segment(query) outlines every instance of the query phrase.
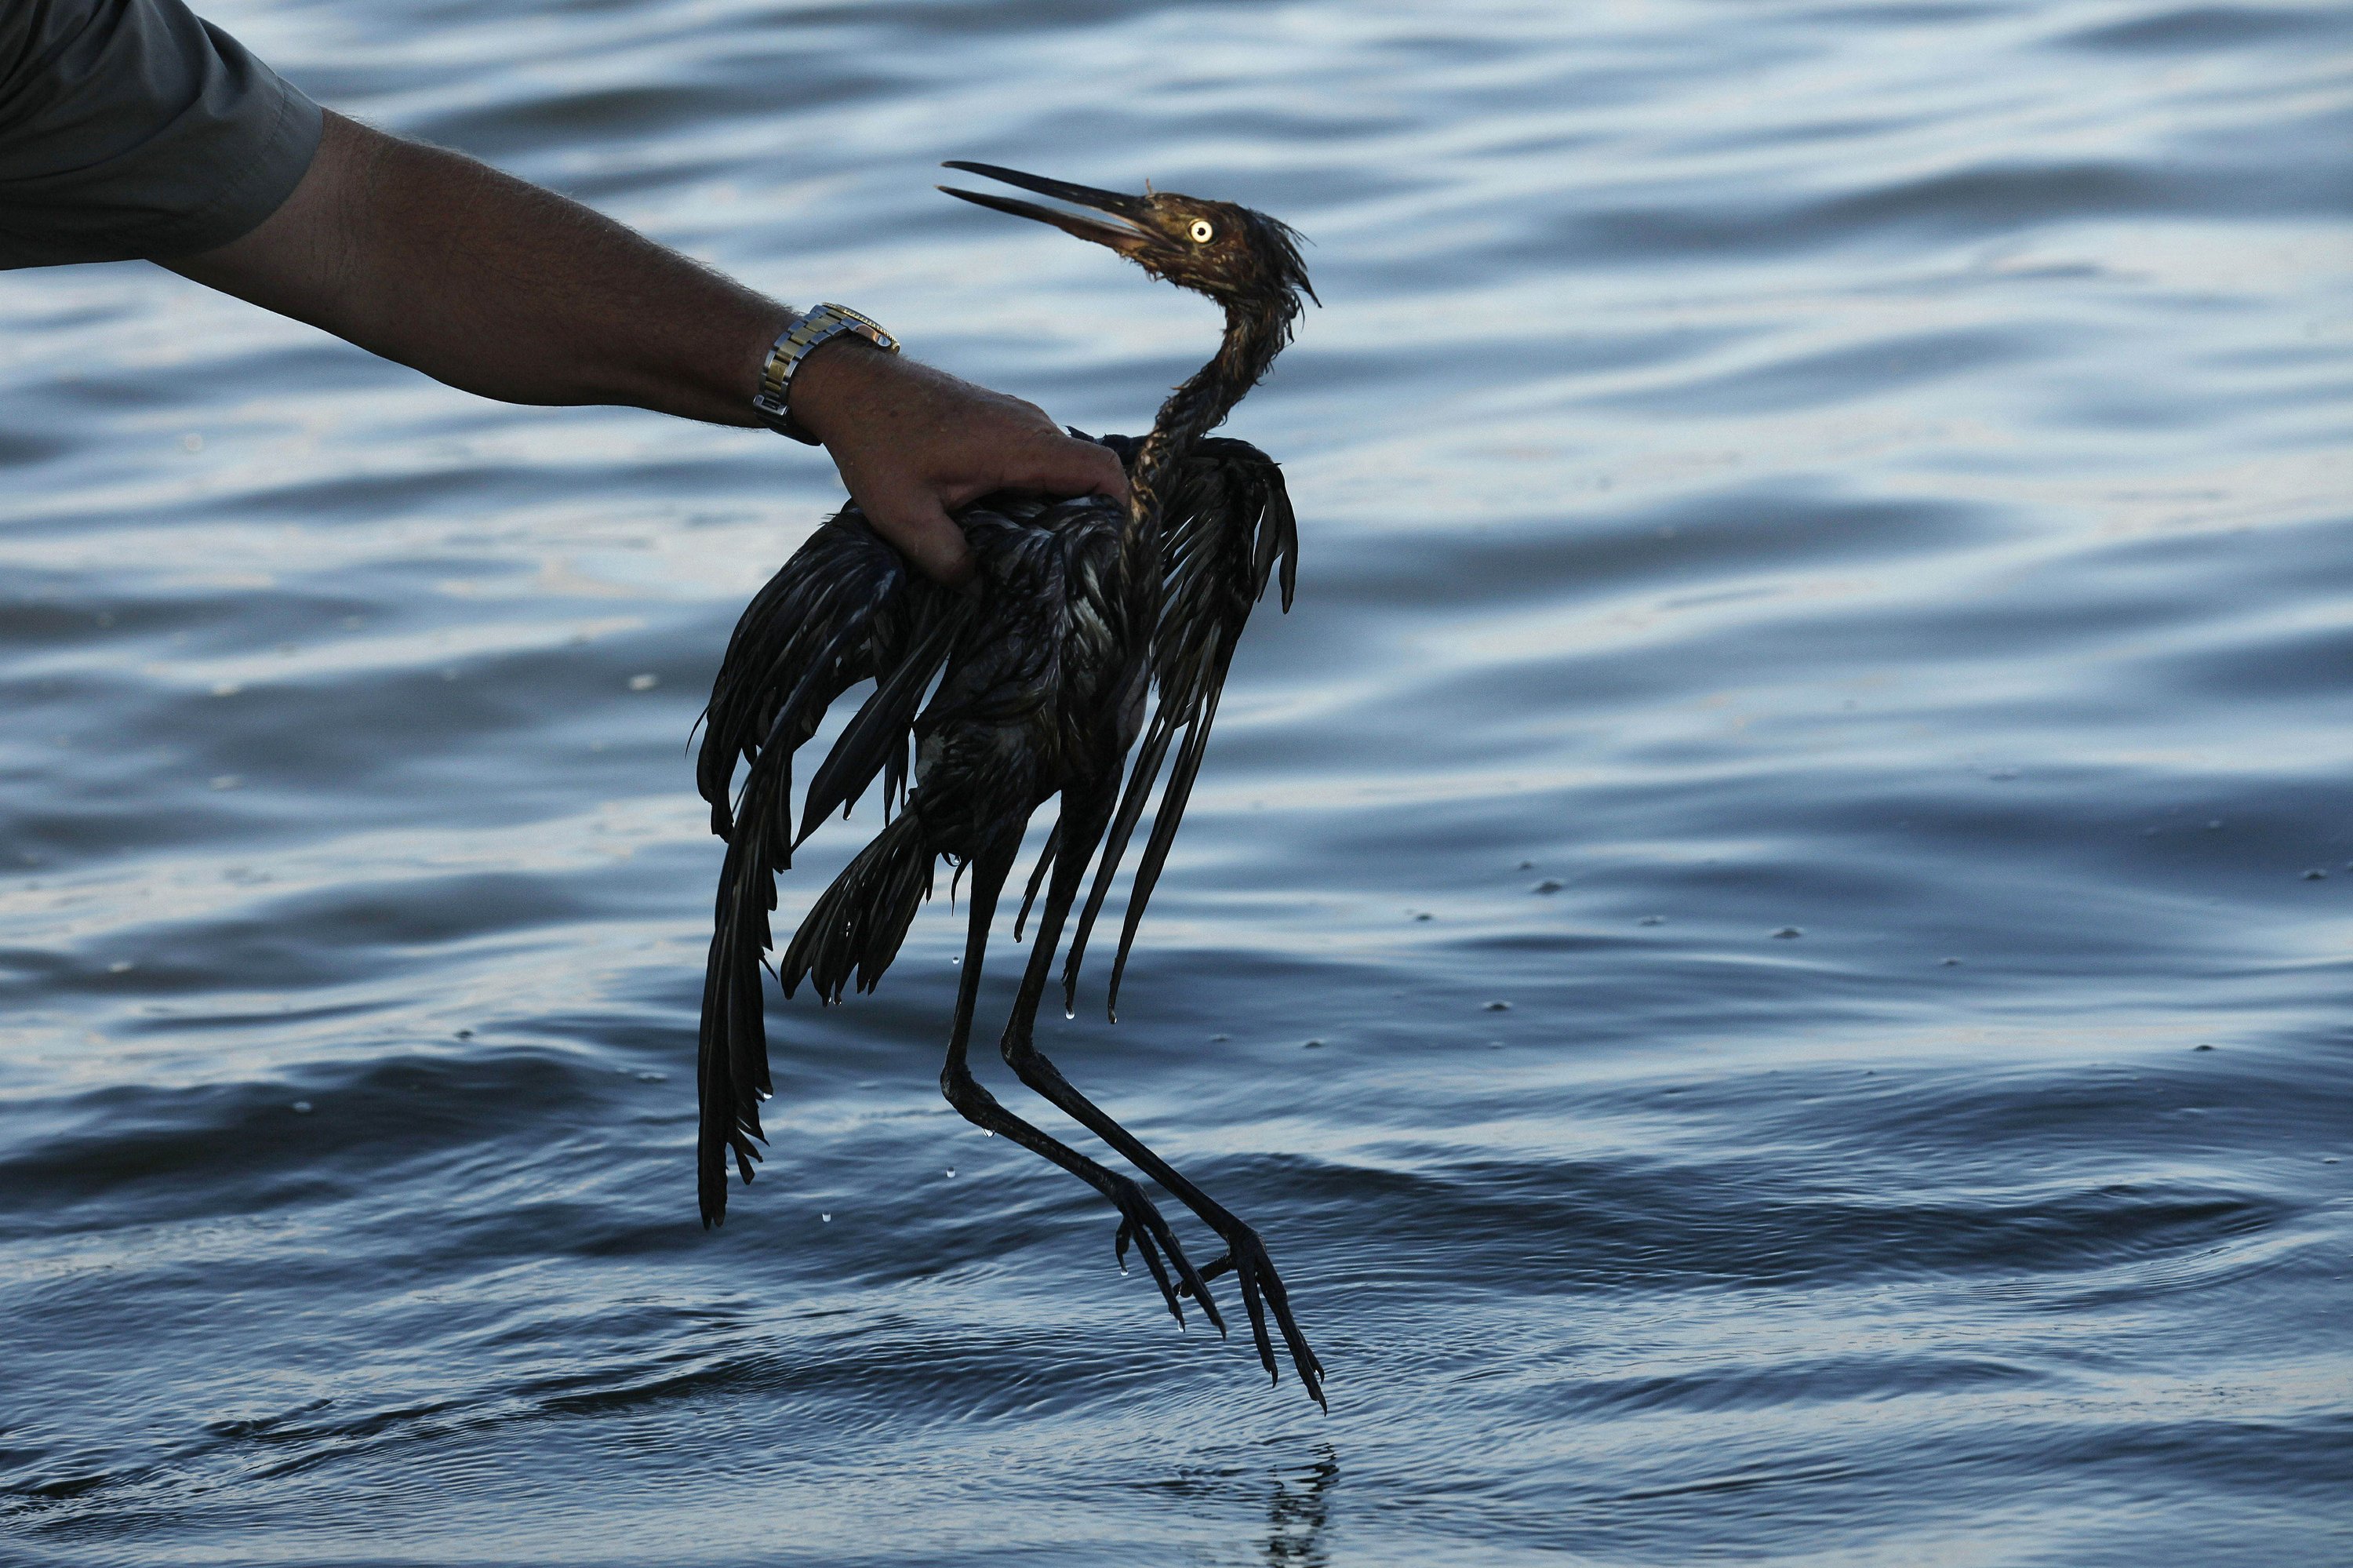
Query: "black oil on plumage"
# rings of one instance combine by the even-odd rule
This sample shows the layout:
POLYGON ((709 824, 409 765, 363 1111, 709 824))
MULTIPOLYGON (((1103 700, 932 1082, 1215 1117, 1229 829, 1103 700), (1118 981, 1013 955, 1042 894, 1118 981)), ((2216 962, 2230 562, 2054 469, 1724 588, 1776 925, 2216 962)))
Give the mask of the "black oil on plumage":
POLYGON ((1118 1209, 1117 1255, 1134 1245, 1180 1323, 1187 1295, 1225 1331, 1207 1280, 1232 1270, 1266 1371, 1276 1373, 1270 1315, 1305 1389, 1322 1404, 1321 1372, 1259 1237, 1080 1094, 1034 1045, 1034 1021, 1069 915, 1093 870, 1060 977, 1071 1006, 1091 929, 1156 786, 1161 791, 1132 889, 1110 984, 1110 1002, 1197 775, 1238 636, 1271 579, 1288 609, 1295 575, 1296 533, 1280 468, 1246 442, 1206 437, 1282 351, 1309 284, 1288 228, 1250 209, 1166 193, 1129 196, 967 163, 964 169, 1108 215, 1108 220, 990 195, 950 193, 1113 248, 1160 278, 1217 299, 1228 319, 1219 355, 1171 394, 1145 438, 1103 437, 1129 471, 1130 503, 990 495, 956 514, 975 556, 980 591, 968 597, 930 584, 874 534, 854 503, 828 520, 758 594, 737 625, 712 691, 697 776, 726 851, 706 980, 701 1042, 699 1181, 705 1223, 723 1218, 730 1153, 748 1182, 762 1135, 757 1105, 770 1091, 761 980, 778 874, 817 824, 881 781, 887 825, 816 901, 776 967, 788 997, 806 980, 826 1003, 877 984, 945 858, 970 877, 969 929, 942 1087, 958 1112, 1085 1180, 1118 1209), (1142 1186, 1013 1116, 972 1077, 966 1057, 988 929, 1031 814, 1059 795, 1059 815, 1015 924, 1018 939, 1035 904, 1038 926, 1000 1050, 1023 1082, 1101 1138, 1219 1234, 1227 1251, 1198 1270, 1142 1186), (797 828, 792 820, 792 759, 838 697, 869 679, 877 684, 807 784, 797 828))

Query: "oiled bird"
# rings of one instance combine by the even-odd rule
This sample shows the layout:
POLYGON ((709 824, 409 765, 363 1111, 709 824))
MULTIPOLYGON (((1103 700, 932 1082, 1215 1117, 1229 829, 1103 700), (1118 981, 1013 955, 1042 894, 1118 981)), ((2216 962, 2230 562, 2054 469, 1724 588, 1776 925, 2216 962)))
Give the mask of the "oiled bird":
POLYGON ((1260 1237, 1078 1091, 1035 1045, 1034 1022, 1071 910, 1087 890, 1060 976, 1072 1008, 1086 941, 1153 793, 1160 786, 1109 983, 1109 1006, 1200 766, 1238 636, 1272 578, 1287 610, 1295 583, 1297 533, 1280 468, 1253 446, 1206 435, 1268 371, 1312 291, 1292 229, 1247 207, 1164 192, 1129 196, 960 161, 947 164, 1071 205, 1083 212, 943 186, 949 194, 1094 241, 1223 307, 1226 326, 1216 356, 1170 394, 1145 438, 1104 437, 1129 471, 1129 502, 994 494, 956 514, 976 561, 977 594, 947 591, 912 571, 852 503, 822 525, 754 599, 737 625, 713 686, 697 774, 717 832, 727 841, 706 979, 701 1041, 699 1179, 705 1224, 723 1218, 730 1153, 749 1182, 770 1082, 761 980, 778 874, 813 827, 881 780, 885 826, 814 903, 775 968, 787 997, 806 980, 825 1003, 875 985, 896 954, 943 858, 970 882, 967 938, 942 1083, 947 1101, 974 1124, 1021 1144, 1088 1183, 1117 1209, 1116 1256, 1134 1247, 1181 1324, 1186 1296, 1224 1333, 1208 1280, 1231 1270, 1264 1368, 1278 1377, 1270 1316, 1303 1387, 1322 1404, 1322 1372, 1260 1237), (966 1060, 989 929, 1032 814, 1059 798, 1058 818, 1029 883, 1015 937, 1044 888, 1024 975, 999 1048, 1021 1081, 1102 1139, 1217 1232, 1225 1252, 1198 1269, 1143 1186, 1015 1116, 974 1078, 966 1060), (796 827, 791 761, 840 695, 869 679, 876 684, 809 779, 796 827))

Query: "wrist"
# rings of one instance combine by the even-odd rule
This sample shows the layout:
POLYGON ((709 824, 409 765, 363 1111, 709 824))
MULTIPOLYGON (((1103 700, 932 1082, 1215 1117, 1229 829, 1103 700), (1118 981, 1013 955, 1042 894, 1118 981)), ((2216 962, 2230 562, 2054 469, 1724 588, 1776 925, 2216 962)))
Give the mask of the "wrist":
POLYGON ((892 373, 893 355, 852 334, 840 334, 810 349, 794 377, 788 404, 793 420, 822 443, 828 443, 845 418, 855 417, 854 408, 871 400, 872 388, 892 373))
MULTIPOLYGON (((809 444, 818 444, 823 438, 799 417, 810 405, 804 374, 821 354, 839 363, 839 354, 828 354, 839 341, 856 337, 883 358, 897 353, 899 344, 876 322, 847 307, 828 302, 796 318, 770 347, 758 375, 758 387, 752 400, 754 416, 778 432, 809 444)), ((816 400, 821 406, 827 399, 821 391, 816 400)))

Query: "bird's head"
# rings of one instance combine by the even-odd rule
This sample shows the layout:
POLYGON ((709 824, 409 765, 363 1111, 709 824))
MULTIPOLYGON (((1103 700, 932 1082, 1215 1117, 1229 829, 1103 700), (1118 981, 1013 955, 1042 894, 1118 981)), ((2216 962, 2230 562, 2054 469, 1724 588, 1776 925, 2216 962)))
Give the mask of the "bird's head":
POLYGON ((1247 207, 1165 191, 1131 196, 1033 175, 994 165, 954 160, 943 166, 986 176, 1104 215, 1108 219, 997 196, 941 186, 945 193, 1003 212, 1038 220, 1119 252, 1157 277, 1250 313, 1278 313, 1286 320, 1298 310, 1299 296, 1315 297, 1298 251, 1298 237, 1287 225, 1247 207))

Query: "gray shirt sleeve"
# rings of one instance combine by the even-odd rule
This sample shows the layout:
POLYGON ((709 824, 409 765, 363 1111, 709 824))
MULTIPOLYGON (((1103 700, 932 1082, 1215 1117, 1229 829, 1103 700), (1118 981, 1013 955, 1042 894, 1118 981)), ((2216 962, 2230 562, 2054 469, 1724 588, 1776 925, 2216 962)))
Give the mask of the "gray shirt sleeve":
POLYGON ((239 238, 277 210, 306 172, 319 143, 322 111, 227 35, 194 16, 180 0, 0 0, 0 269, 193 254, 239 238))

